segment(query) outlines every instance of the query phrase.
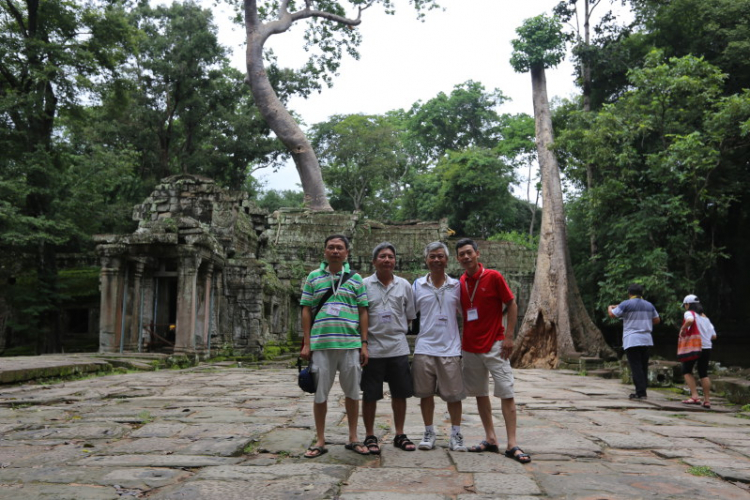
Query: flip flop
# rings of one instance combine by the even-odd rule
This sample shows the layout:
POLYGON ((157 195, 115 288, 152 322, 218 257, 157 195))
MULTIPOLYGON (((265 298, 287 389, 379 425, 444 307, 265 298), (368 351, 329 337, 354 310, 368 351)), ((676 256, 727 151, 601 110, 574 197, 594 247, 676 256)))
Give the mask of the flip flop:
POLYGON ((378 443, 378 439, 375 435, 370 435, 365 438, 364 445, 368 449, 370 454, 380 455, 381 451, 378 443))
POLYGON ((328 449, 322 446, 311 446, 306 450, 315 453, 310 455, 309 456, 306 452, 303 456, 310 459, 312 458, 316 458, 327 453, 328 449))
POLYGON ((352 442, 345 445, 345 449, 353 451, 358 454, 363 455, 369 455, 370 453, 369 449, 361 442, 352 442), (364 447, 364 451, 360 451, 363 449, 364 447))
POLYGON ((505 457, 512 458, 521 463, 526 464, 531 462, 531 456, 526 454, 520 447, 517 446, 505 451, 505 457), (520 452, 517 455, 516 452, 520 452))
POLYGON ((693 398, 692 397, 682 401, 682 404, 693 404, 697 405, 701 404, 701 401, 699 399, 693 398))
POLYGON ((499 449, 497 444, 491 444, 485 440, 479 443, 479 445, 475 445, 468 448, 468 452, 486 452, 484 451, 490 452, 499 453, 499 449))
POLYGON ((710 403, 708 402, 703 402, 702 404, 703 408, 710 409, 711 407, 710 403))

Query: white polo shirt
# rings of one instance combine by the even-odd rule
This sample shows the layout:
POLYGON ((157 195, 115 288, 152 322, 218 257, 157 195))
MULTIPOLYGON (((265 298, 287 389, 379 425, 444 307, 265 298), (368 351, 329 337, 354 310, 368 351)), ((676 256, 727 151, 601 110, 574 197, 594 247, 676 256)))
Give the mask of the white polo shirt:
POLYGON ((387 287, 378 280, 376 273, 362 280, 366 286, 369 304, 368 343, 368 355, 372 358, 382 358, 409 355, 410 351, 406 335, 409 321, 416 318, 415 303, 411 286, 407 280, 394 275, 393 280, 387 287))
POLYGON ((457 314, 461 314, 460 291, 460 282, 446 275, 446 282, 437 290, 428 279, 429 273, 425 276, 417 279, 413 285, 414 296, 417 310, 420 314, 420 331, 417 337, 414 353, 443 357, 450 357, 461 356, 461 339, 458 327, 457 314))

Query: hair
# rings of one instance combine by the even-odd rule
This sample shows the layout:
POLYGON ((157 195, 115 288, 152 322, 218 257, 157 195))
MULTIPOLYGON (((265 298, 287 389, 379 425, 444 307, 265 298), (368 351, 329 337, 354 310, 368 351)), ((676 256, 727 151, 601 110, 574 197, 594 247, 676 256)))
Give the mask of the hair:
POLYGON ((445 253, 447 258, 449 256, 449 252, 448 248, 446 244, 440 241, 436 241, 428 244, 425 248, 424 253, 424 257, 427 258, 430 253, 438 249, 442 249, 445 253))
POLYGON ((389 242, 385 241, 380 243, 374 248, 372 256, 372 260, 375 261, 380 253, 381 252, 386 249, 388 249, 392 251, 395 257, 397 253, 394 245, 389 242))
POLYGON ((687 304, 689 310, 694 312, 698 315, 700 315, 704 314, 704 310, 700 302, 695 302, 687 304))
POLYGON ((632 296, 642 296, 644 292, 644 288, 641 284, 635 283, 633 283, 628 286, 628 294, 632 296))
POLYGON ((335 239, 339 239, 343 241, 345 245, 347 252, 350 248, 350 243, 347 237, 341 234, 334 234, 329 236, 325 239, 324 245, 324 249, 326 248, 329 241, 335 239))
POLYGON ((471 245, 475 252, 479 251, 478 250, 478 247, 476 243, 473 239, 468 238, 464 238, 459 240, 456 244, 455 248, 457 253, 459 249, 460 248, 467 245, 471 245))

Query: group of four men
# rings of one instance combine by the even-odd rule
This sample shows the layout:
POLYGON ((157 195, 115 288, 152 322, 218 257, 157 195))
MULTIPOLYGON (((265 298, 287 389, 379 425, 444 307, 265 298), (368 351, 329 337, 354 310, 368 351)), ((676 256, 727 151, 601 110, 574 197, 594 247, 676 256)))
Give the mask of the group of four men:
POLYGON ((480 254, 474 240, 462 239, 456 245, 457 258, 465 272, 458 281, 447 275, 449 249, 443 242, 429 243, 424 252, 428 273, 411 284, 395 275, 396 249, 391 243, 383 242, 373 249, 374 274, 364 279, 350 270, 348 262, 349 242, 344 235, 330 235, 324 243, 324 263, 305 280, 301 300, 304 341, 301 358, 312 359, 312 371, 317 383, 313 409, 317 441, 307 449, 305 457, 314 458, 326 453, 325 428, 328 395, 337 373, 344 393, 349 433, 346 448, 360 454, 380 454, 380 446, 374 430, 377 401, 383 398, 383 384, 388 381, 392 404, 395 446, 406 451, 434 449, 437 434, 433 421, 436 394, 446 402, 452 426, 449 448, 454 451, 500 452, 494 427, 489 389, 489 375, 494 379, 494 396, 500 398, 507 434, 506 456, 525 464, 532 460, 516 443, 516 412, 510 363, 517 312, 514 296, 500 272, 485 268, 478 260, 480 254), (476 397, 478 409, 486 437, 478 445, 466 447, 461 431, 462 401, 468 396, 476 397), (408 397, 418 396, 425 428, 423 439, 417 447, 407 436, 404 429, 408 397), (412 365, 406 332, 418 313, 420 318, 412 365), (366 439, 359 443, 357 436, 358 404, 362 392, 362 410, 366 439), (458 316, 463 317, 463 336, 459 333, 458 316), (503 325, 503 307, 507 313, 507 330, 503 325))

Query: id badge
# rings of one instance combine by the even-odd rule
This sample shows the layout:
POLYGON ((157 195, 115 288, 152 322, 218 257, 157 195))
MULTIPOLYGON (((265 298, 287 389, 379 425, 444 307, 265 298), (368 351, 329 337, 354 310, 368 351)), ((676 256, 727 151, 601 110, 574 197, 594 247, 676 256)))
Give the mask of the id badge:
POLYGON ((437 325, 442 328, 447 328, 448 324, 448 316, 446 315, 441 315, 443 314, 439 315, 437 319, 438 319, 437 325))
POLYGON ((467 321, 473 321, 478 320, 479 316, 478 315, 478 309, 476 308, 470 308, 468 309, 467 310, 467 321))
POLYGON ((341 309, 341 305, 339 304, 328 304, 326 307, 327 313, 328 315, 337 317, 340 315, 341 309))
POLYGON ((384 311, 380 313, 380 323, 385 324, 389 324, 392 322, 393 318, 393 313, 390 311, 384 311))

